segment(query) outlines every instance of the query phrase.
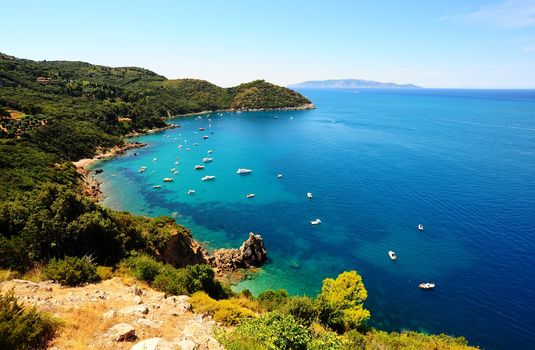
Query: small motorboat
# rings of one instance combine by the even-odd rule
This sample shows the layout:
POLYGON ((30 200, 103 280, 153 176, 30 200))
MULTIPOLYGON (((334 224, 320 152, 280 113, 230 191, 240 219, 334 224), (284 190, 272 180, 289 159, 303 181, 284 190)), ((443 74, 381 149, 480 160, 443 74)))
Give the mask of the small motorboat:
POLYGON ((191 189, 187 191, 187 194, 190 195, 194 194, 195 192, 196 191, 191 189))
POLYGON ((313 225, 317 225, 321 224, 321 220, 320 219, 317 219, 310 221, 310 224, 313 225))
POLYGON ((178 145, 179 150, 180 149, 184 146, 180 144, 181 145, 178 145))
POLYGON ((389 251, 388 254, 391 260, 397 260, 397 257, 394 251, 389 251))
POLYGON ((212 176, 208 175, 201 178, 202 181, 207 181, 214 180, 215 178, 215 176, 212 176))
POLYGON ((179 162, 177 161, 176 160, 174 164, 176 165, 179 165, 179 162))
POLYGON ((203 127, 202 127, 197 130, 201 131, 203 131, 207 130, 203 127))
POLYGON ((170 172, 172 172, 176 171, 176 168, 172 168, 171 167, 170 172))
POLYGON ((207 152, 208 154, 212 154, 213 152, 213 150, 208 150, 207 152))
POLYGON ((193 143, 193 146, 198 146, 198 143, 193 143))
POLYGON ((142 166, 138 171, 140 173, 144 172, 145 170, 146 172, 147 167, 146 166, 142 166))
POLYGON ((252 170, 250 169, 241 168, 237 169, 236 173, 239 174, 248 174, 252 173, 252 170))
POLYGON ((248 194, 246 196, 247 198, 251 198, 255 197, 255 194, 253 193, 248 194))
POLYGON ((207 163, 213 161, 213 158, 210 158, 206 157, 201 160, 205 163, 207 163))
POLYGON ((434 289, 435 288, 435 284, 433 283, 422 283, 418 285, 418 288, 426 290, 434 289))
POLYGON ((205 135, 203 137, 204 141, 205 140, 209 138, 209 136, 205 135))
POLYGON ((172 182, 173 180, 173 178, 164 178, 163 181, 166 182, 172 182))
POLYGON ((313 197, 311 192, 308 192, 307 195, 308 198, 310 199, 314 198, 313 197))
POLYGON ((153 158, 152 160, 153 162, 157 161, 157 158, 153 158))
POLYGON ((161 188, 161 185, 154 185, 153 187, 154 189, 158 189, 161 188))
POLYGON ((195 165, 194 170, 201 170, 205 168, 203 165, 195 165))
POLYGON ((418 224, 418 229, 419 231, 423 231, 424 229, 423 225, 422 224, 418 224))
POLYGON ((277 177, 277 178, 281 178, 284 176, 282 174, 278 174, 277 177))
POLYGON ((179 174, 180 173, 176 170, 172 173, 175 175, 179 174))
POLYGON ((190 151, 190 148, 187 148, 186 151, 190 151))

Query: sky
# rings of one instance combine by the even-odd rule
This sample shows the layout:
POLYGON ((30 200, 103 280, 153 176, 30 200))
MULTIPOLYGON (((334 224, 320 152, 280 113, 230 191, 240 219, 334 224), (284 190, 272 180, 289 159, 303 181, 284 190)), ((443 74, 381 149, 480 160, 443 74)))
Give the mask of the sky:
POLYGON ((535 0, 458 0, 432 1, 286 0, 205 0, 177 1, 98 0, 84 1, 0 0, 0 52, 22 58, 37 60, 75 60, 110 66, 141 66, 170 78, 193 78, 204 79, 225 87, 256 79, 262 79, 282 85, 311 80, 355 78, 400 83, 412 83, 426 87, 461 88, 535 88, 535 0))

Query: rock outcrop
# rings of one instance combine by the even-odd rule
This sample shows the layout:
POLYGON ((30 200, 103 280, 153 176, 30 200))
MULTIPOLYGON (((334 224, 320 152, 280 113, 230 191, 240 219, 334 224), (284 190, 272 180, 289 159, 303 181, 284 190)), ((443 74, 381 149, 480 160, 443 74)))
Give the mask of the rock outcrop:
POLYGON ((239 249, 219 249, 214 252, 214 263, 216 268, 223 271, 232 271, 241 268, 259 267, 267 260, 267 251, 264 246, 264 242, 262 237, 251 232, 248 239, 245 241, 239 249))
POLYGON ((167 242, 161 254, 162 259, 166 262, 176 267, 182 267, 193 264, 207 264, 211 266, 221 273, 224 272, 234 271, 241 268, 260 267, 267 259, 267 251, 264 245, 264 241, 262 237, 251 232, 248 239, 243 243, 239 249, 221 249, 215 250, 212 254, 189 235, 179 233, 171 237, 167 242))

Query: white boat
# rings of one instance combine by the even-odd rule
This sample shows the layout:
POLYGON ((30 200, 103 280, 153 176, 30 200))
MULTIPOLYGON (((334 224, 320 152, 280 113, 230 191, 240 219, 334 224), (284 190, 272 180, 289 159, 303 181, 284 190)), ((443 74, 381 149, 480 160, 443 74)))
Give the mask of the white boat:
POLYGON ((161 185, 154 185, 153 187, 154 189, 158 189, 161 188, 161 185))
POLYGON ((277 177, 277 178, 281 178, 284 176, 282 174, 278 174, 277 177))
POLYGON ((255 194, 253 193, 248 194, 246 196, 247 198, 251 198, 255 197, 255 194))
POLYGON ((176 169, 173 173, 175 175, 177 175, 179 173, 176 169))
POLYGON ((203 131, 207 130, 203 127, 202 127, 197 130, 201 131, 203 131))
POLYGON ((433 283, 422 283, 418 285, 418 288, 422 289, 427 290, 435 288, 435 284, 433 283))
POLYGON ((194 170, 200 170, 204 169, 204 166, 202 165, 195 165, 194 170))
POLYGON ((206 157, 201 160, 205 163, 207 163, 213 161, 213 158, 210 158, 206 157))
POLYGON ((314 198, 313 197, 311 192, 308 192, 307 195, 308 198, 310 199, 314 198))
POLYGON ((422 224, 418 224, 418 229, 419 231, 423 231, 424 229, 423 225, 422 224))
POLYGON ((205 135, 203 137, 204 141, 205 140, 209 138, 209 136, 205 135))
POLYGON ((176 168, 172 168, 171 167, 170 172, 172 172, 176 171, 176 168))
POLYGON ((144 170, 145 172, 147 168, 146 167, 146 166, 142 166, 138 171, 140 173, 144 172, 144 170))
POLYGON ((394 251, 389 251, 388 254, 391 260, 397 260, 397 257, 394 251))
POLYGON ((313 225, 317 225, 321 224, 321 220, 320 219, 317 219, 310 221, 310 224, 313 225))
POLYGON ((252 170, 250 169, 241 168, 237 169, 236 173, 239 174, 248 174, 252 173, 252 170))
POLYGON ((208 176, 204 176, 204 177, 200 179, 203 181, 207 181, 214 180, 215 178, 215 176, 211 176, 207 175, 208 176))
POLYGON ((195 192, 196 191, 191 189, 187 191, 187 194, 190 195, 194 194, 195 192))
POLYGON ((157 158, 153 158, 152 160, 153 162, 157 161, 157 158))
POLYGON ((172 182, 173 180, 173 178, 164 178, 163 181, 166 182, 172 182))
POLYGON ((190 151, 190 148, 185 149, 188 151, 190 151))
POLYGON ((208 150, 207 152, 208 154, 212 154, 213 152, 213 150, 208 150))
POLYGON ((184 146, 180 144, 181 145, 178 145, 179 150, 180 149, 184 146))

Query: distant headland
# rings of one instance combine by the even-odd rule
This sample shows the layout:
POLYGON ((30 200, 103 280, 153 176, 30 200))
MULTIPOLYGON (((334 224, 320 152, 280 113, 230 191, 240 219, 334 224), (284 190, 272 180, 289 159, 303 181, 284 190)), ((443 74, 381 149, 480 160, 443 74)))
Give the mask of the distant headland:
POLYGON ((399 84, 388 82, 387 83, 370 80, 356 79, 335 79, 333 80, 327 80, 307 81, 295 84, 289 85, 288 87, 293 89, 296 88, 310 88, 333 89, 344 89, 367 88, 405 88, 409 89, 422 88, 416 85, 410 84, 399 84))

